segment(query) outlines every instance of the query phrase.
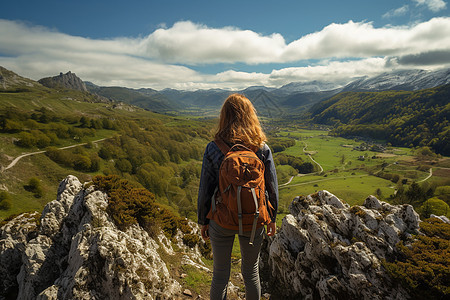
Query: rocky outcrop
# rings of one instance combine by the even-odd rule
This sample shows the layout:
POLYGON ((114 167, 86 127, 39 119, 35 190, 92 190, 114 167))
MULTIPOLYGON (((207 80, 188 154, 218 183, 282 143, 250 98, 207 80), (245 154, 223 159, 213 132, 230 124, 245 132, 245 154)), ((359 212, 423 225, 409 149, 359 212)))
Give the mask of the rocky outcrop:
POLYGON ((63 87, 64 88, 78 90, 82 91, 87 92, 87 90, 86 86, 82 80, 78 77, 77 78, 76 74, 69 71, 65 75, 61 72, 58 76, 42 78, 38 82, 45 86, 49 88, 59 88, 63 87))
POLYGON ((418 233, 420 218, 410 205, 395 206, 381 201, 372 196, 366 199, 363 206, 349 206, 327 191, 321 191, 313 195, 296 197, 290 206, 290 213, 283 220, 281 229, 275 237, 269 240, 261 255, 261 269, 269 291, 286 299, 409 299, 407 291, 390 279, 382 265, 382 260, 395 254, 395 245, 401 241, 407 244, 412 238, 411 234, 418 233))
MULTIPOLYGON (((161 255, 166 258, 178 254, 180 264, 189 265, 210 274, 210 270, 203 264, 198 246, 189 249, 183 242, 183 234, 180 230, 170 241, 163 232, 157 233, 154 238, 136 224, 123 231, 119 230, 106 212, 108 201, 107 195, 91 186, 80 183, 76 177, 69 176, 60 183, 56 200, 48 203, 42 213, 28 213, 17 216, 0 229, 0 299, 179 299, 189 294, 179 283, 180 274, 171 274, 161 255)), ((362 206, 348 206, 326 190, 307 196, 296 197, 290 206, 290 213, 283 219, 282 226, 276 236, 266 239, 261 252, 260 268, 264 289, 275 299, 410 299, 408 292, 389 277, 382 264, 383 259, 389 259, 396 256, 396 244, 401 241, 405 244, 412 242, 412 234, 418 233, 420 219, 410 205, 390 205, 371 196, 367 198, 362 206)), ((199 235, 199 229, 195 223, 189 221, 190 235, 199 235)), ((238 288, 229 284, 229 294, 238 297, 238 288)))
POLYGON ((33 80, 22 77, 11 71, 7 69, 0 66, 0 91, 18 92, 25 91, 29 88, 37 86, 40 86, 40 84, 33 80))
MULTIPOLYGON (((159 253, 163 251, 168 255, 173 255, 172 241, 168 240, 162 232, 154 239, 138 225, 134 225, 123 231, 119 230, 106 212, 108 200, 107 195, 102 192, 81 184, 76 177, 68 176, 59 186, 57 199, 47 204, 42 214, 23 214, 15 218, 2 227, 0 231, 0 299, 159 299, 178 299, 182 293, 182 287, 172 276, 159 253)), ((197 248, 189 249, 181 243, 182 237, 180 232, 174 239, 178 249, 184 249, 187 255, 182 263, 190 264, 204 268, 197 248)), ((192 230, 191 234, 197 234, 199 230, 195 223, 190 223, 192 230)))

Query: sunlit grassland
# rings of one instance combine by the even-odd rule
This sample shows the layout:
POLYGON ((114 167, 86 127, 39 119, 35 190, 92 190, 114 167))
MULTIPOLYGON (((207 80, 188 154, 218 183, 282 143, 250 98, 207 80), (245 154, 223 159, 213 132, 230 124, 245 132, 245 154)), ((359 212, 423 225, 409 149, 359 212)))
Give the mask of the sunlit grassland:
POLYGON ((312 177, 308 178, 312 181, 307 181, 300 183, 293 183, 280 189, 280 204, 287 208, 295 196, 311 194, 320 190, 326 190, 332 193, 345 202, 351 205, 362 205, 367 196, 375 194, 376 190, 380 188, 383 197, 387 197, 394 193, 394 184, 387 180, 366 174, 353 175, 345 174, 341 174, 342 177, 328 177, 319 179, 312 177))
POLYGON ((323 174, 311 174, 304 176, 295 176, 289 185, 280 187, 280 211, 284 213, 294 197, 300 195, 307 195, 322 190, 327 190, 351 205, 361 205, 367 196, 375 194, 377 189, 381 189, 381 199, 387 198, 395 192, 395 183, 372 175, 380 171, 389 172, 390 168, 416 179, 426 178, 428 171, 417 170, 417 166, 400 166, 396 162, 411 160, 411 150, 406 148, 390 148, 384 155, 378 152, 353 150, 354 147, 360 145, 362 141, 329 136, 327 131, 313 130, 299 130, 297 131, 281 131, 278 135, 297 139, 295 145, 283 151, 283 153, 299 157, 306 161, 311 161, 306 152, 323 167, 323 174))
MULTIPOLYGON (((11 168, 0 173, 0 187, 10 193, 12 205, 10 210, 0 210, 0 220, 10 215, 21 213, 27 211, 41 211, 47 202, 55 200, 59 183, 69 175, 73 175, 79 178, 81 182, 89 181, 93 175, 101 174, 101 172, 82 172, 59 165, 47 157, 44 153, 23 157, 11 168), (43 193, 42 197, 37 198, 30 192, 25 189, 29 179, 33 177, 39 178, 43 193)), ((101 142, 92 145, 92 147, 78 146, 84 151, 88 153, 97 152, 101 142)), ((107 137, 114 131, 106 130, 99 130, 99 136, 89 138, 94 139, 98 139, 103 136, 107 137)), ((12 161, 2 161, 2 167, 7 165, 12 161)), ((102 160, 101 163, 100 171, 107 162, 102 160)), ((62 151, 77 151, 74 147, 73 149, 62 151)), ((33 152, 29 149, 27 149, 26 153, 33 152)), ((20 149, 24 149, 16 146, 14 146, 20 149)))
POLYGON ((0 109, 9 108, 17 108, 23 111, 32 111, 44 107, 59 116, 64 115, 69 115, 80 114, 90 116, 109 116, 131 118, 150 118, 164 120, 172 119, 162 114, 159 114, 139 108, 126 105, 119 106, 115 103, 94 102, 92 95, 73 90, 66 90, 60 93, 53 90, 42 89, 37 91, 33 89, 31 92, 13 93, 4 93, 0 92, 0 109))
MULTIPOLYGON (((389 163, 401 159, 408 159, 410 156, 400 156, 399 154, 380 158, 371 158, 380 154, 381 153, 370 151, 361 151, 353 150, 353 146, 359 145, 361 143, 353 140, 337 137, 318 135, 311 137, 307 137, 296 141, 296 145, 287 149, 283 152, 290 155, 301 157, 307 162, 309 159, 305 152, 311 154, 312 158, 318 162, 323 167, 324 171, 329 171, 335 169, 342 169, 340 170, 350 169, 361 165, 366 166, 373 166, 385 162, 389 163), (359 160, 361 156, 364 157, 364 161, 359 160)), ((405 151, 400 149, 401 153, 405 153, 405 151)))
POLYGON ((88 174, 62 167, 51 160, 44 154, 33 155, 22 159, 12 168, 0 174, 0 185, 7 188, 10 194, 12 205, 10 210, 0 210, 0 219, 4 219, 10 215, 21 213, 27 211, 41 211, 46 203, 56 199, 57 191, 59 183, 68 175, 73 175, 78 177, 81 182, 88 181, 95 173, 88 174), (40 180, 40 184, 43 190, 43 196, 37 199, 32 192, 26 191, 25 186, 31 177, 35 177, 40 180))

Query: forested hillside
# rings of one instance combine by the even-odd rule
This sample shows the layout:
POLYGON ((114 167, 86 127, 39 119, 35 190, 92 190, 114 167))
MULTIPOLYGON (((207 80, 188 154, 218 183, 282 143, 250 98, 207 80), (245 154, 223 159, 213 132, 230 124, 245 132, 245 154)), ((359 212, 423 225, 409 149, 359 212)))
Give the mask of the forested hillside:
POLYGON ((429 146, 437 153, 448 156, 450 152, 450 125, 449 121, 450 111, 450 84, 439 87, 414 92, 408 91, 362 92, 346 92, 335 96, 314 106, 310 111, 313 122, 335 126, 330 134, 341 136, 364 136, 385 141, 395 146, 413 147, 418 146, 429 146))
POLYGON ((54 199, 53 191, 58 182, 71 173, 86 181, 96 174, 118 175, 146 188, 155 194, 157 200, 175 213, 195 219, 195 201, 204 147, 209 139, 213 122, 209 120, 196 121, 181 117, 177 118, 161 115, 133 106, 112 102, 96 101, 98 96, 78 90, 60 88, 56 89, 44 87, 39 83, 22 77, 6 69, 2 69, 0 91, 0 188, 2 192, 0 196, 0 220, 12 214, 30 210, 40 210, 49 201, 54 199), (14 166, 10 166, 13 160, 23 154, 34 154, 20 160, 14 166))
POLYGON ((107 98, 114 101, 119 101, 146 109, 159 112, 165 112, 174 110, 177 105, 172 102, 166 97, 154 90, 150 89, 144 89, 136 90, 123 87, 101 87, 91 84, 86 84, 89 91, 96 94, 107 98))

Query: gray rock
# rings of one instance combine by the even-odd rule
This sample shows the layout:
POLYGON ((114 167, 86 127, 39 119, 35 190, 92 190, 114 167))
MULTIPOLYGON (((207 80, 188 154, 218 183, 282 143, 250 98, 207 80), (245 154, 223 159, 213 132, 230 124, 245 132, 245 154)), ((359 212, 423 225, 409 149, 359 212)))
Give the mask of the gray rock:
POLYGON ((368 299, 405 299, 409 297, 407 291, 390 280, 381 265, 381 260, 393 254, 396 243, 411 236, 410 233, 418 233, 420 219, 410 205, 395 206, 381 201, 372 196, 368 197, 363 206, 349 206, 327 191, 321 191, 315 194, 295 198, 290 206, 290 213, 283 219, 281 228, 274 238, 267 238, 261 254, 260 266, 262 277, 269 283, 264 286, 269 292, 290 299, 368 299))
POLYGON ((58 76, 42 78, 38 82, 47 87, 52 88, 64 88, 78 90, 82 91, 87 92, 87 89, 85 84, 80 78, 76 76, 76 74, 69 71, 65 74, 61 73, 58 76))
POLYGON ((450 221, 446 216, 442 215, 443 216, 439 216, 432 214, 431 213, 430 218, 437 218, 441 220, 443 222, 449 224, 450 222, 450 221))
MULTIPOLYGON (((107 195, 90 187, 84 188, 76 177, 69 176, 59 184, 57 199, 47 204, 42 213, 39 226, 39 214, 23 214, 15 218, 2 227, 0 233, 0 295, 17 295, 17 299, 168 299, 179 298, 182 294, 182 287, 171 275, 165 263, 159 255, 160 243, 151 238, 146 231, 137 225, 131 226, 125 231, 119 230, 106 212, 108 200, 107 195)), ((200 268, 205 268, 199 257, 199 249, 190 251, 183 245, 186 255, 183 260, 200 268)), ((168 255, 175 254, 169 240, 161 238, 168 255)), ((198 226, 193 226, 192 234, 198 231, 198 226)), ((182 240, 183 236, 180 232, 178 238, 182 240)))

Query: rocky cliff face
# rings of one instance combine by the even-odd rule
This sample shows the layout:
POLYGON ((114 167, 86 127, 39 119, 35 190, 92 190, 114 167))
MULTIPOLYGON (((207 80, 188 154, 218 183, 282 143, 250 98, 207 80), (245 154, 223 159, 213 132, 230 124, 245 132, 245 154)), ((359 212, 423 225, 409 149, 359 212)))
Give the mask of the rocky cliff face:
POLYGON ((349 207, 327 191, 321 191, 316 194, 295 198, 290 207, 290 214, 284 218, 281 229, 275 237, 269 240, 262 254, 261 266, 266 282, 266 288, 286 299, 409 299, 408 293, 390 279, 381 264, 382 260, 394 254, 395 244, 401 241, 407 244, 411 239, 411 235, 419 230, 419 217, 410 205, 395 206, 382 202, 371 196, 366 199, 363 206, 349 207))
POLYGON ((87 90, 86 86, 82 80, 78 77, 77 78, 76 74, 69 71, 66 74, 60 73, 60 75, 52 77, 48 77, 40 79, 38 82, 47 87, 52 88, 65 87, 63 88, 78 90, 82 91, 87 92, 87 90))
MULTIPOLYGON (((172 276, 160 255, 161 251, 169 255, 175 254, 172 245, 161 231, 156 239, 151 238, 146 231, 136 225, 132 226, 125 231, 119 231, 105 211, 108 201, 106 194, 81 184, 76 177, 68 176, 59 186, 57 199, 47 204, 41 215, 37 213, 20 215, 3 226, 0 231, 0 299, 179 299, 182 294, 181 285, 172 276)), ((194 265, 199 268, 205 268, 202 264, 197 246, 192 249, 186 247, 181 241, 182 237, 180 232, 177 247, 186 253, 182 263, 194 265)), ((198 227, 191 222, 192 234, 198 234, 198 227)))

